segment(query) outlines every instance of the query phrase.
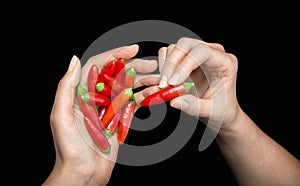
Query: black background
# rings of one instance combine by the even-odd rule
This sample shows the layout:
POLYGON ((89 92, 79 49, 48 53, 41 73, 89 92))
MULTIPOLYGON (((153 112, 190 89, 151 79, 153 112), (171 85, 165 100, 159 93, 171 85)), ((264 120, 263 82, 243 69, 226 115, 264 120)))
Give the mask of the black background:
MULTIPOLYGON (((130 10, 117 3, 113 5, 92 5, 72 7, 59 5, 39 5, 38 8, 23 9, 22 13, 14 10, 8 16, 18 13, 16 17, 5 20, 6 26, 2 27, 5 32, 4 37, 7 42, 6 52, 2 56, 7 57, 14 70, 18 75, 14 81, 13 85, 17 82, 18 87, 12 86, 11 81, 4 81, 7 85, 8 89, 21 94, 27 99, 18 99, 15 105, 10 104, 10 112, 18 112, 18 117, 13 117, 17 122, 19 128, 13 127, 14 133, 20 133, 10 144, 6 145, 9 157, 13 157, 9 164, 8 174, 14 178, 12 182, 19 181, 24 185, 41 185, 52 170, 55 158, 51 131, 49 123, 49 118, 58 82, 67 70, 70 59, 74 54, 81 57, 88 46, 105 32, 118 26, 129 22, 148 19, 169 21, 186 27, 208 42, 216 42, 222 44, 228 52, 235 54, 239 61, 239 66, 237 84, 237 94, 240 105, 244 110, 257 124, 265 132, 298 158, 300 158, 298 129, 298 74, 297 63, 299 63, 298 54, 298 36, 295 19, 296 13, 288 7, 282 5, 274 6, 249 5, 227 8, 221 4, 217 7, 205 5, 196 8, 192 5, 184 6, 163 8, 155 4, 151 10, 147 11, 143 8, 134 8, 130 10)), ((188 143, 176 154, 165 161, 153 165, 138 167, 116 164, 109 185, 134 185, 168 183, 172 182, 179 183, 183 182, 189 185, 209 183, 209 185, 238 185, 221 154, 215 142, 202 152, 198 152, 198 146, 204 129, 204 125, 199 125, 188 143)), ((146 54, 156 52, 158 46, 149 47, 142 45, 141 49, 146 54)), ((128 138, 131 141, 144 139, 142 135, 135 133, 130 133, 128 138)), ((171 130, 165 128, 154 135, 159 136, 171 130)), ((149 133, 145 139, 150 139, 154 133, 149 133)))

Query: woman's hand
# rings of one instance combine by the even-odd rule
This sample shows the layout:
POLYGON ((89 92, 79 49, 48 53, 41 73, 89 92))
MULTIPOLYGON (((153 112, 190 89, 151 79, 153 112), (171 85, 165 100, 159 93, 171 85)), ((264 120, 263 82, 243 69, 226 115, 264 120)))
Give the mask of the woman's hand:
MULTIPOLYGON (((235 118, 239 107, 236 97, 236 91, 237 59, 234 55, 226 52, 221 44, 209 43, 197 39, 187 38, 180 38, 177 43, 160 49, 159 54, 159 68, 161 72, 161 80, 159 85, 161 88, 167 86, 168 84, 175 85, 187 80, 194 82, 196 90, 194 94, 190 94, 184 95, 171 101, 171 106, 182 110, 191 115, 198 117, 202 121, 206 123, 208 119, 221 122, 222 123, 222 128, 231 127, 230 125, 235 118)), ((215 126, 217 129, 220 126, 215 126)), ((214 128, 213 125, 209 127, 214 128)))
MULTIPOLYGON (((82 68, 79 60, 75 55, 72 59, 68 70, 64 76, 60 81, 57 90, 55 99, 50 117, 51 126, 56 153, 56 160, 53 170, 48 178, 43 185, 107 185, 116 161, 118 150, 118 142, 115 134, 108 139, 111 145, 111 152, 108 154, 104 154, 95 148, 95 145, 89 136, 84 126, 83 115, 78 106, 75 98, 77 85, 80 83, 86 88, 88 71, 92 64, 96 64, 100 70, 106 65, 106 63, 114 59, 123 58, 127 60, 126 68, 133 67, 139 72, 149 72, 154 71, 157 67, 157 62, 153 60, 132 59, 137 53, 139 49, 137 45, 131 45, 129 46, 119 47, 92 57, 88 61, 82 68)), ((137 77, 137 84, 142 85, 144 81, 140 81, 137 77)), ((156 77, 156 82, 158 81, 156 77)))

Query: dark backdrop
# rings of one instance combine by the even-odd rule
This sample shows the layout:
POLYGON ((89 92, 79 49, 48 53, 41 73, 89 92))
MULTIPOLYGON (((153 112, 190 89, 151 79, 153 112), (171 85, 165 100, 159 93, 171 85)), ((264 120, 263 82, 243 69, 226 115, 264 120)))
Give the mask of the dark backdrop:
MULTIPOLYGON (((256 6, 244 6, 233 8, 226 8, 221 6, 217 9, 210 6, 196 7, 165 8, 157 7, 148 12, 142 8, 129 10, 110 6, 100 6, 93 5, 74 8, 59 6, 41 5, 40 8, 29 9, 15 18, 7 20, 8 28, 13 36, 9 37, 9 55, 11 63, 17 66, 20 71, 18 78, 18 92, 22 90, 27 99, 22 99, 22 106, 15 108, 21 114, 15 119, 20 119, 18 132, 23 134, 11 148, 19 152, 14 154, 10 174, 19 177, 27 174, 19 180, 25 185, 40 185, 48 176, 54 164, 55 157, 49 119, 57 85, 59 81, 67 70, 70 59, 75 53, 79 58, 91 43, 105 32, 122 24, 145 19, 153 19, 169 21, 184 26, 199 35, 204 41, 221 43, 228 52, 235 54, 239 61, 239 66, 237 84, 237 94, 240 105, 259 127, 298 158, 300 158, 298 128, 298 94, 297 89, 298 70, 296 66, 298 62, 297 48, 298 36, 294 19, 294 12, 282 6, 275 8, 256 6), (281 13, 285 8, 287 12, 283 17, 281 13)), ((179 183, 183 182, 190 186, 196 183, 203 183, 229 185, 237 185, 235 180, 230 170, 222 156, 215 142, 201 153, 197 149, 205 126, 199 125, 188 143, 176 154, 165 161, 153 165, 138 167, 116 164, 109 185, 136 185, 166 183, 172 182, 179 183)), ((157 50, 158 46, 154 44, 153 48, 148 45, 142 45, 141 49, 147 54, 157 50)), ((128 137, 130 141, 143 140, 143 135, 136 133, 130 133, 128 137)), ((148 141, 153 134, 159 136, 172 129, 165 128, 155 134, 150 132, 144 135, 148 141)))

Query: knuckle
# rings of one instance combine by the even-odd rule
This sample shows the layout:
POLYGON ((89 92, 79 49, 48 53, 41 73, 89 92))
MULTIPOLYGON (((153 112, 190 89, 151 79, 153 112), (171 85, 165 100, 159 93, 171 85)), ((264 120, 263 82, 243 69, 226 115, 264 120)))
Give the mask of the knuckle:
POLYGON ((232 68, 233 66, 236 71, 237 71, 238 67, 238 61, 237 57, 233 54, 232 53, 228 53, 228 56, 230 60, 232 68))

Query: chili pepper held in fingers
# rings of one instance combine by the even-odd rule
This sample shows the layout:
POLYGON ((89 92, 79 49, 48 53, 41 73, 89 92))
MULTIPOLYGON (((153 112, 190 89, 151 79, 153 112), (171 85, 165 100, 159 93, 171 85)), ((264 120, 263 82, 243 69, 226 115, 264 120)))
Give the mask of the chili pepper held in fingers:
POLYGON ((133 118, 136 105, 136 102, 134 101, 129 101, 128 100, 122 109, 121 115, 120 116, 120 120, 118 128, 118 140, 119 144, 123 144, 124 143, 129 131, 130 126, 133 118))
POLYGON ((115 115, 123 106, 133 95, 133 92, 131 88, 125 88, 127 89, 123 89, 111 102, 108 106, 106 111, 101 121, 104 127, 107 127, 110 122, 115 115))
POLYGON ((106 96, 99 93, 93 92, 86 92, 81 95, 81 99, 85 102, 92 105, 101 106, 108 106, 110 104, 111 100, 106 96))
POLYGON ((96 88, 97 92, 98 92, 106 96, 110 97, 114 97, 115 95, 115 93, 112 89, 108 84, 103 82, 100 82, 96 84, 96 88))
POLYGON ((104 82, 103 75, 105 74, 109 76, 112 76, 113 77, 115 73, 117 66, 117 64, 115 60, 111 61, 102 69, 102 70, 99 74, 97 79, 97 83, 100 82, 104 82))
POLYGON ((142 100, 140 104, 142 106, 150 106, 155 105, 169 101, 177 97, 185 94, 190 91, 191 87, 195 84, 190 82, 189 82, 185 82, 178 85, 172 86, 174 85, 170 85, 149 96, 142 100))
POLYGON ((131 87, 133 87, 136 73, 136 70, 135 69, 131 67, 132 68, 127 69, 125 74, 124 81, 124 85, 127 87, 133 88, 131 87))
POLYGON ((118 93, 125 89, 126 88, 127 88, 124 84, 118 81, 114 78, 111 76, 109 76, 105 74, 103 75, 104 79, 104 80, 112 89, 114 91, 117 93, 118 93))
POLYGON ((92 65, 89 71, 88 76, 88 91, 91 92, 96 92, 96 86, 97 80, 99 73, 99 69, 96 65, 92 65))

